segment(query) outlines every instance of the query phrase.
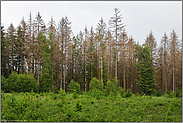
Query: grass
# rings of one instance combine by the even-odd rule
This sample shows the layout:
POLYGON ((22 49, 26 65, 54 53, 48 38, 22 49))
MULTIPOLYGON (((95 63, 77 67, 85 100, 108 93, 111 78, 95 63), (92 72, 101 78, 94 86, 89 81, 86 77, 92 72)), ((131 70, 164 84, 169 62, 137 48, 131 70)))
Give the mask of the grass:
POLYGON ((101 99, 97 99, 88 95, 89 94, 78 95, 75 99, 72 94, 66 94, 65 96, 60 94, 45 93, 39 95, 35 93, 15 93, 11 94, 7 93, 1 93, 1 121, 4 122, 6 121, 9 122, 15 121, 20 122, 83 122, 81 121, 88 122, 182 122, 182 98, 171 98, 161 97, 139 96, 133 96, 129 98, 125 98, 119 97, 111 99, 107 97, 102 97, 101 99))

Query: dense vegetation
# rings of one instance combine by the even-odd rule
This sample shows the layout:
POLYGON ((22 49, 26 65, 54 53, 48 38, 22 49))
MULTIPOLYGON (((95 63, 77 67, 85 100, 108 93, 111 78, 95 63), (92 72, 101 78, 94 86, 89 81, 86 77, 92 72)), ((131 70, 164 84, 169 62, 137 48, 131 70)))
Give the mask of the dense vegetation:
POLYGON ((128 98, 124 95, 129 95, 128 92, 122 94, 122 95, 118 93, 117 95, 111 93, 109 96, 104 96, 99 92, 95 93, 95 96, 91 93, 84 92, 76 97, 74 93, 66 94, 63 90, 58 93, 60 94, 48 93, 41 93, 40 95, 33 92, 29 93, 28 92, 24 93, 5 93, 1 92, 1 121, 12 122, 12 121, 23 122, 78 122, 82 121, 89 122, 103 122, 101 121, 108 122, 182 122, 182 98, 170 98, 163 96, 158 97, 154 96, 147 96, 143 95, 143 96, 131 94, 128 98))

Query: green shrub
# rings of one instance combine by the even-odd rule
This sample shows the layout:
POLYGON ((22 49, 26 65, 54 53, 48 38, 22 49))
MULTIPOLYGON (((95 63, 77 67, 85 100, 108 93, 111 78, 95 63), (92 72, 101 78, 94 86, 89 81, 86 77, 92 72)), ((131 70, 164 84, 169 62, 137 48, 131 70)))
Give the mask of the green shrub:
POLYGON ((17 79, 17 83, 19 86, 17 92, 32 92, 30 91, 35 92, 36 92, 38 87, 38 84, 36 80, 32 75, 28 75, 28 76, 25 74, 19 74, 17 79))
POLYGON ((6 92, 29 92, 33 91, 36 92, 38 87, 38 85, 36 79, 32 76, 34 75, 28 75, 28 76, 25 74, 19 74, 19 75, 15 72, 13 72, 9 77, 6 82, 3 77, 2 80, 3 78, 3 88, 4 88, 6 92))
POLYGON ((68 86, 68 91, 72 93, 73 93, 75 89, 76 93, 79 93, 80 91, 80 85, 76 82, 73 80, 72 79, 68 86))
POLYGON ((10 92, 9 87, 7 80, 4 76, 1 76, 1 90, 3 90, 6 94, 6 92, 10 92))
POLYGON ((176 88, 176 97, 181 98, 182 96, 182 89, 178 90, 178 88, 176 88))
POLYGON ((78 96, 77 92, 74 88, 73 97, 75 100, 78 96))
POLYGON ((125 98, 133 96, 132 95, 132 93, 130 89, 128 89, 124 94, 124 96, 125 98))
POLYGON ((105 87, 105 91, 104 91, 106 96, 107 96, 111 93, 110 92, 116 93, 115 86, 110 80, 108 80, 105 87))
POLYGON ((162 94, 162 91, 160 90, 159 89, 156 93, 156 94, 159 98, 162 94))
POLYGON ((121 94, 118 92, 117 92, 116 96, 117 94, 116 99, 116 100, 120 101, 122 98, 121 94))
POLYGON ((17 91, 17 88, 20 88, 18 86, 20 85, 18 84, 17 83, 18 74, 15 72, 13 72, 9 77, 7 80, 7 83, 9 84, 7 84, 9 88, 9 89, 8 93, 9 92, 17 91))
POLYGON ((62 99, 65 99, 66 96, 66 92, 62 89, 61 90, 60 88, 59 95, 62 99))
POLYGON ((117 92, 122 96, 125 92, 125 90, 121 87, 120 86, 117 88, 117 92))
POLYGON ((113 100, 113 102, 116 98, 116 96, 114 92, 110 92, 109 97, 108 95, 108 99, 113 100))
POLYGON ((101 99, 103 95, 104 95, 102 91, 98 90, 97 90, 93 92, 92 91, 91 96, 97 99, 101 99))
POLYGON ((90 83, 90 87, 89 85, 90 89, 90 93, 95 93, 96 91, 97 90, 102 91, 103 89, 103 83, 95 77, 94 77, 92 81, 90 83))
POLYGON ((82 104, 78 101, 76 101, 75 106, 75 110, 77 111, 81 111, 82 109, 82 104))
POLYGON ((172 90, 169 95, 169 98, 174 98, 175 96, 175 94, 172 90))
POLYGON ((136 96, 139 97, 140 97, 140 95, 137 91, 136 96))

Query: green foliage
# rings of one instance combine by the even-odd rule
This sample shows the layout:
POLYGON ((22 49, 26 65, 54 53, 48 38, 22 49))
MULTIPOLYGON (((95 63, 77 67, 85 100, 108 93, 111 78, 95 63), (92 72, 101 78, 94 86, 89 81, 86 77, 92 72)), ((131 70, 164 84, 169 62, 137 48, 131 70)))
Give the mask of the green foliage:
POLYGON ((104 95, 102 91, 98 90, 94 91, 91 93, 91 96, 97 99, 101 99, 104 95))
POLYGON ((9 89, 8 87, 7 92, 12 92, 17 90, 17 85, 18 87, 17 82, 18 74, 15 72, 13 72, 9 77, 7 80, 8 85, 9 89))
POLYGON ((102 91, 103 89, 103 83, 95 77, 94 77, 92 81, 90 83, 90 87, 89 85, 90 89, 90 92, 95 93, 97 90, 102 91))
POLYGON ((75 104, 75 110, 77 111, 81 111, 82 109, 82 104, 77 100, 75 104))
POLYGON ((109 80, 108 80, 105 87, 105 94, 107 97, 110 93, 111 92, 115 93, 116 92, 115 87, 115 85, 109 80))
POLYGON ((124 88, 123 90, 120 86, 119 88, 119 80, 117 80, 117 82, 115 77, 112 82, 109 80, 107 82, 105 87, 105 91, 104 91, 106 96, 107 96, 111 93, 109 92, 112 92, 116 95, 118 91, 122 96, 124 92, 124 88))
POLYGON ((175 96, 175 94, 172 90, 169 95, 170 98, 174 98, 175 96))
POLYGON ((76 82, 73 80, 72 79, 68 86, 68 91, 72 93, 72 91, 73 93, 75 89, 76 93, 79 93, 80 89, 80 85, 76 82))
POLYGON ((77 91, 75 89, 73 93, 73 97, 75 100, 78 96, 77 91))
POLYGON ((3 90, 5 92, 10 92, 9 87, 7 81, 7 79, 3 76, 1 76, 1 90, 3 90))
POLYGON ((123 94, 124 96, 123 97, 125 98, 133 96, 132 95, 132 93, 130 89, 129 89, 123 94))
POLYGON ((176 97, 181 98, 182 98, 182 89, 178 90, 178 88, 176 88, 176 97))
POLYGON ((8 77, 10 78, 6 79, 3 77, 1 78, 2 84, 2 90, 5 92, 26 92, 37 91, 38 85, 36 80, 32 75, 28 75, 28 76, 25 74, 19 74, 19 75, 15 72, 14 72, 8 77))
POLYGON ((16 93, 17 92, 29 92, 33 91, 36 92, 38 87, 37 81, 36 80, 32 75, 28 75, 28 76, 25 74, 19 74, 17 80, 17 87, 18 85, 16 93))
POLYGON ((155 89, 154 76, 155 72, 154 71, 152 58, 151 60, 150 56, 149 47, 145 44, 141 45, 143 46, 137 45, 136 45, 135 49, 136 55, 135 53, 134 58, 138 59, 138 61, 139 62, 135 63, 134 67, 139 67, 139 72, 138 70, 139 76, 140 80, 139 78, 137 85, 138 84, 140 88, 141 86, 141 91, 145 93, 147 95, 151 95, 153 91, 154 87, 155 89))
POLYGON ((49 34, 49 39, 45 39, 47 38, 43 35, 45 34, 43 32, 40 36, 40 41, 44 44, 39 46, 41 50, 41 51, 43 54, 43 63, 42 65, 43 69, 42 74, 40 78, 41 82, 40 87, 40 91, 43 92, 47 92, 51 91, 52 92, 56 92, 55 82, 53 78, 55 76, 55 72, 53 63, 51 61, 51 55, 50 55, 56 45, 56 44, 52 45, 51 49, 50 46, 52 44, 53 44, 52 37, 52 33, 49 34))
POLYGON ((22 93, 15 93, 11 94, 7 93, 1 93, 1 121, 12 122, 20 119, 25 122, 86 122, 182 122, 182 99, 178 98, 161 98, 163 97, 150 98, 150 96, 145 96, 138 98, 133 95, 129 98, 122 98, 119 92, 117 92, 117 97, 112 91, 107 98, 102 98, 98 100, 89 96, 86 96, 86 93, 80 95, 78 99, 74 99, 64 92, 64 90, 59 90, 60 94, 56 94, 52 93, 43 93, 42 96, 33 92, 29 93, 30 92, 22 93), (64 98, 60 98, 60 95, 66 96, 64 98))

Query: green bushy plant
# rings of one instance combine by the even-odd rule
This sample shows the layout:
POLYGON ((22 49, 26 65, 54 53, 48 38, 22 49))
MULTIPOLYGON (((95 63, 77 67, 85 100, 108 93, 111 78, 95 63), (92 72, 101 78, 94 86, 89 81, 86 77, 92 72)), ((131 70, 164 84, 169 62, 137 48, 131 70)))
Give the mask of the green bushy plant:
POLYGON ((34 75, 28 75, 28 76, 25 74, 19 74, 19 75, 15 72, 13 72, 9 77, 7 80, 3 80, 4 82, 4 84, 3 85, 6 92, 29 92, 33 91, 36 92, 38 87, 38 85, 36 79, 32 76, 34 75))
POLYGON ((174 98, 175 96, 175 94, 172 90, 169 95, 169 98, 174 98))
POLYGON ((98 90, 96 90, 96 91, 91 93, 91 96, 97 99, 101 99, 103 95, 104 95, 102 91, 98 90))
POLYGON ((59 96, 63 99, 65 99, 66 96, 66 92, 62 89, 60 89, 59 92, 59 96))
POLYGON ((125 92, 125 90, 121 87, 119 86, 117 89, 117 93, 118 93, 122 96, 125 92))
POLYGON ((181 98, 182 96, 182 89, 178 90, 180 89, 176 88, 176 97, 181 98))
POLYGON ((157 90, 159 91, 156 91, 156 94, 159 98, 162 94, 162 91, 161 90, 157 90))
POLYGON ((114 92, 110 92, 109 96, 108 94, 108 99, 113 100, 113 102, 116 98, 116 96, 114 92))
POLYGON ((73 97, 75 100, 78 96, 77 92, 74 88, 73 97))
POLYGON ((103 91, 103 83, 95 77, 94 77, 90 83, 90 87, 89 85, 90 89, 89 91, 91 92, 89 93, 94 93, 98 90, 99 91, 103 91))
POLYGON ((122 97, 128 98, 126 97, 131 97, 132 95, 132 93, 130 89, 128 89, 124 94, 125 95, 122 97))
POLYGON ((115 90, 116 91, 113 83, 109 80, 108 80, 105 87, 105 95, 107 96, 111 93, 109 92, 114 92, 115 94, 115 90))
POLYGON ((28 76, 25 74, 19 74, 17 80, 17 84, 20 86, 17 88, 17 92, 30 92, 33 91, 31 92, 36 92, 38 87, 38 84, 36 80, 32 75, 28 75, 28 76))
POLYGON ((82 109, 82 104, 77 100, 75 104, 75 110, 77 111, 81 111, 82 109))
POLYGON ((80 85, 76 82, 73 80, 72 79, 68 86, 68 91, 72 93, 74 92, 74 89, 76 93, 79 93, 80 89, 80 85))
POLYGON ((4 76, 1 76, 1 90, 3 90, 5 92, 10 92, 9 87, 7 80, 4 76))
POLYGON ((18 85, 20 84, 17 84, 17 82, 18 74, 15 72, 13 72, 9 77, 7 80, 8 86, 9 88, 7 92, 10 92, 17 91, 18 85))

